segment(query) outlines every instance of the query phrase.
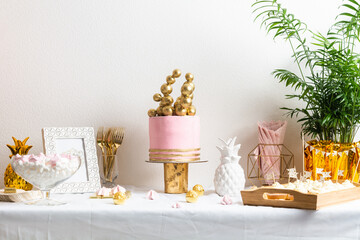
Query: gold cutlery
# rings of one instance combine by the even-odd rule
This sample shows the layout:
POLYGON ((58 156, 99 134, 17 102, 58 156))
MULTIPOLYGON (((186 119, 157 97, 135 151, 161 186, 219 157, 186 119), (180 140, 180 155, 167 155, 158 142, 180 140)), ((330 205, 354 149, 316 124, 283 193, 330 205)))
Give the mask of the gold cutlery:
POLYGON ((123 141, 124 135, 124 128, 118 127, 110 128, 106 129, 103 127, 99 127, 97 134, 97 145, 100 147, 102 155, 103 167, 102 166, 105 181, 109 182, 113 181, 112 177, 115 163, 116 155, 118 149, 121 145, 123 141))
POLYGON ((115 128, 112 134, 113 148, 114 146, 113 154, 111 155, 113 155, 109 165, 108 176, 109 179, 112 179, 112 175, 113 171, 112 170, 114 166, 115 157, 118 149, 121 145, 124 137, 124 128, 115 128))
POLYGON ((104 132, 104 127, 99 127, 97 134, 97 144, 100 148, 102 153, 103 170, 105 173, 105 157, 104 140, 105 137, 104 132))

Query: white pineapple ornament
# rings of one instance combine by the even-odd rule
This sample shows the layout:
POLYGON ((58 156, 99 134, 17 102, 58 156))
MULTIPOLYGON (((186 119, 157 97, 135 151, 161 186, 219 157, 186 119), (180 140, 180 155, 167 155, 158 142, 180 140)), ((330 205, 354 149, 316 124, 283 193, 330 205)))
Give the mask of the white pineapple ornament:
POLYGON ((215 174, 214 180, 215 190, 218 195, 222 196, 227 195, 232 196, 236 196, 240 195, 240 191, 244 189, 245 185, 245 177, 244 172, 242 168, 239 164, 240 156, 238 156, 238 152, 240 148, 241 144, 234 145, 237 137, 234 137, 225 142, 221 139, 220 139, 225 145, 221 147, 217 146, 221 154, 221 164, 217 168, 215 174))

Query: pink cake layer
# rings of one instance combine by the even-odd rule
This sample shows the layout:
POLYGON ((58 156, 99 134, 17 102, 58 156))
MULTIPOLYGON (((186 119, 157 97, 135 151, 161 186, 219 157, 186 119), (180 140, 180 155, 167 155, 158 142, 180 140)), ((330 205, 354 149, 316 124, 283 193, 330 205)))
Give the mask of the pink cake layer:
POLYGON ((149 118, 150 153, 149 154, 150 160, 183 160, 185 159, 190 161, 199 160, 200 156, 200 118, 197 116, 161 116, 159 117, 153 117, 149 118))

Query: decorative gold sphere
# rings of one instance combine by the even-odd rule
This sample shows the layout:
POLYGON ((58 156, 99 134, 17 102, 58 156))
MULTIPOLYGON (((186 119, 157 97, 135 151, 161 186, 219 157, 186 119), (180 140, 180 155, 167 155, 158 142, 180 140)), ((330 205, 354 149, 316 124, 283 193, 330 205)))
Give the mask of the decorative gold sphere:
POLYGON ((193 82, 189 82, 187 83, 191 85, 193 90, 192 89, 193 93, 195 89, 195 84, 193 82))
POLYGON ((156 115, 156 110, 154 109, 150 109, 148 112, 148 116, 151 117, 155 117, 156 115))
POLYGON ((166 116, 172 116, 173 112, 173 110, 171 106, 166 106, 162 109, 162 113, 166 116))
POLYGON ((181 105, 177 105, 176 109, 175 107, 175 112, 177 116, 186 116, 187 111, 186 109, 181 107, 181 105))
POLYGON ((176 101, 174 102, 178 104, 179 104, 181 99, 181 97, 177 97, 176 101))
POLYGON ((162 107, 158 107, 156 110, 156 112, 158 116, 162 116, 163 112, 162 114, 162 107))
POLYGON ((198 184, 196 184, 193 188, 194 191, 197 192, 198 196, 203 196, 204 192, 204 189, 202 185, 198 184))
POLYGON ((182 107, 186 108, 190 107, 192 103, 192 99, 189 97, 182 97, 180 101, 180 103, 182 107))
POLYGON ((170 94, 171 94, 172 90, 173 90, 171 85, 170 85, 166 83, 162 85, 161 88, 161 92, 166 96, 170 94))
POLYGON ((126 194, 122 192, 118 192, 114 194, 113 199, 115 205, 123 205, 125 202, 127 198, 126 194))
POLYGON ((192 105, 193 106, 189 106, 187 109, 187 114, 190 116, 194 116, 196 113, 196 108, 192 105))
POLYGON ((175 82, 175 78, 173 76, 169 75, 168 77, 167 75, 166 82, 169 84, 174 84, 175 82))
POLYGON ((190 84, 192 83, 184 83, 181 89, 181 91, 182 95, 187 96, 189 96, 191 93, 192 95, 192 93, 194 89, 192 85, 190 84))
POLYGON ((198 195, 196 191, 192 190, 191 190, 187 192, 186 197, 186 201, 190 203, 194 203, 197 202, 198 198, 198 195))
POLYGON ((173 113, 176 113, 173 115, 177 115, 177 112, 181 111, 182 108, 179 102, 175 102, 173 108, 173 113))
POLYGON ((162 99, 162 102, 161 100, 159 106, 162 107, 163 107, 167 106, 166 102, 162 99))
POLYGON ((185 78, 186 80, 190 82, 193 81, 194 77, 193 74, 189 73, 186 73, 185 78))
POLYGON ((169 95, 170 96, 166 96, 162 98, 161 103, 163 103, 164 106, 169 105, 170 105, 174 102, 173 98, 169 95))
POLYGON ((179 69, 175 69, 174 71, 173 69, 172 77, 177 78, 181 76, 181 71, 179 69))
POLYGON ((157 93, 153 95, 153 100, 157 102, 160 102, 162 98, 162 95, 159 93, 157 93))

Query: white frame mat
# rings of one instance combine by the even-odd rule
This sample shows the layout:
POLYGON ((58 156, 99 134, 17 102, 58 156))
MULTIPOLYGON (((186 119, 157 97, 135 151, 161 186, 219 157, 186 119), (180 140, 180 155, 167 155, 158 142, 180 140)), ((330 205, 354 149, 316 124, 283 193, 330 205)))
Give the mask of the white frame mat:
POLYGON ((77 155, 80 157, 82 162, 79 170, 69 179, 50 191, 54 193, 74 193, 95 192, 101 187, 97 155, 94 131, 93 127, 51 127, 49 128, 43 128, 42 130, 44 150, 46 154, 54 154, 69 153, 77 155))

